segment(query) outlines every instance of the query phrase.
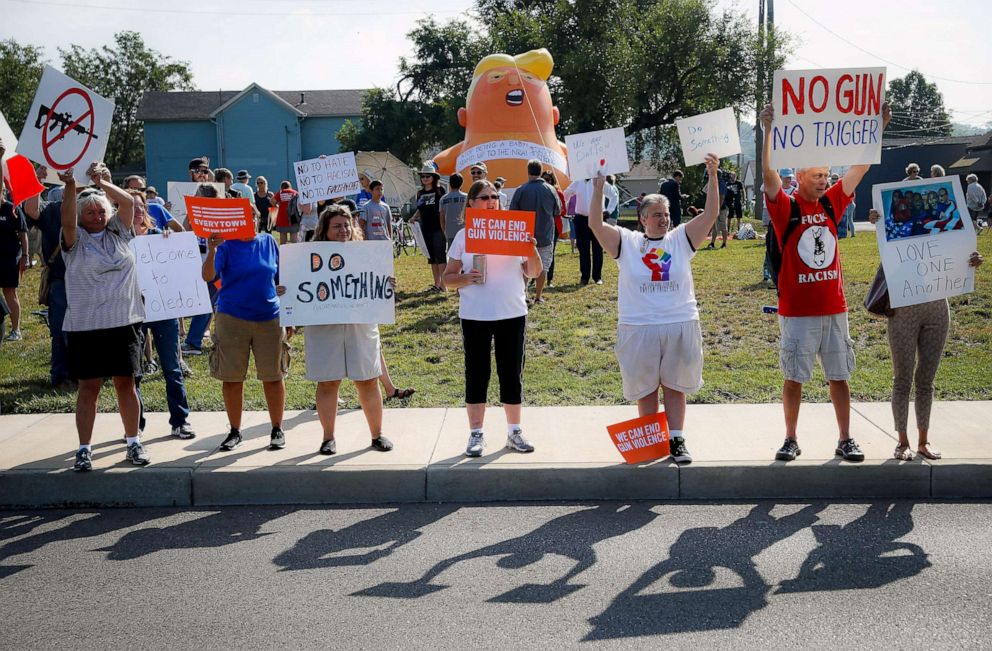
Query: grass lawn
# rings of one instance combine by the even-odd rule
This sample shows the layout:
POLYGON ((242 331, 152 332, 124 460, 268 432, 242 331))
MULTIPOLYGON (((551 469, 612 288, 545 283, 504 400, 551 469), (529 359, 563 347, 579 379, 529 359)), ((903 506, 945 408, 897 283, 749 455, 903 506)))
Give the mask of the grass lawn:
MULTIPOLYGON (((731 241, 726 250, 700 251, 693 263, 705 345, 704 388, 689 399, 695 403, 771 402, 780 400, 781 376, 778 367, 778 318, 762 313, 761 306, 776 304, 775 292, 760 281, 764 241, 731 241)), ((571 253, 567 241, 558 245, 555 285, 546 291, 547 303, 532 308, 528 326, 525 403, 535 405, 624 404, 618 367, 612 350, 616 328, 616 266, 609 258, 604 262, 604 285, 580 287, 577 254, 571 253)), ((394 380, 399 387, 414 386, 418 393, 406 403, 414 408, 463 405, 463 362, 456 296, 421 293, 432 281, 426 260, 419 256, 403 256, 396 262, 399 287, 396 324, 381 327, 384 350, 394 380)), ((936 382, 938 399, 992 399, 992 277, 991 263, 978 269, 976 293, 951 300, 952 318, 950 337, 936 382)), ((24 341, 0 345, 0 409, 1 413, 73 412, 76 395, 53 391, 48 384, 49 334, 43 321, 29 313, 36 309, 37 268, 27 271, 21 292, 24 341)), ((857 346, 857 369, 851 382, 854 399, 882 401, 890 398, 891 366, 884 319, 872 317, 861 305, 879 259, 874 234, 865 232, 841 243, 851 334, 857 346)), ((195 374, 186 381, 192 410, 222 410, 220 384, 209 376, 206 356, 187 359, 195 374)), ((293 410, 313 407, 315 385, 305 380, 301 338, 294 339, 296 355, 287 384, 287 407, 293 410)), ((164 384, 160 373, 147 378, 142 388, 148 410, 166 410, 164 384)), ((807 401, 828 401, 827 387, 820 370, 804 391, 807 401)), ((251 378, 246 385, 246 409, 264 409, 260 382, 251 378)), ((112 390, 108 385, 101 396, 101 411, 116 411, 112 390)), ((981 236, 979 250, 992 259, 992 237, 981 236)), ((353 386, 346 382, 342 393, 349 405, 357 405, 353 386)), ((494 376, 489 397, 494 404, 498 395, 494 376)))

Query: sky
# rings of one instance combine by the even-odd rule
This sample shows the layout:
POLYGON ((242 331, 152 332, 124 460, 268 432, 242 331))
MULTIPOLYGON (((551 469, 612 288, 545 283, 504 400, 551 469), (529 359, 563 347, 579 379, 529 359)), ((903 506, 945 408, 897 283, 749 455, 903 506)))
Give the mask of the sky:
MULTIPOLYGON (((0 0, 0 38, 44 46, 52 62, 58 62, 57 48, 75 44, 90 48, 110 43, 115 32, 126 29, 140 31, 147 45, 163 54, 190 62, 197 88, 204 90, 240 90, 254 81, 271 90, 294 90, 390 87, 397 82, 399 57, 412 53, 406 35, 420 19, 433 16, 440 22, 470 14, 471 0, 239 0, 235 3, 175 3, 174 8, 156 0, 0 0)), ((914 67, 939 86, 953 121, 980 126, 992 121, 992 3, 987 0, 827 0, 775 0, 775 23, 793 34, 795 50, 786 67, 791 69, 887 66, 889 78, 900 77, 914 67)), ((717 6, 757 16, 757 0, 717 0, 717 6)))

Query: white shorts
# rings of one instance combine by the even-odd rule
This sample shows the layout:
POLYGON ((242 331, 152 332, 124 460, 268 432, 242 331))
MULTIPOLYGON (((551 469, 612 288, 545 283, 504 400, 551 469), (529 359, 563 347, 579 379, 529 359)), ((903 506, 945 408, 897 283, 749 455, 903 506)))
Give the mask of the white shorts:
POLYGON ((780 367, 786 380, 802 383, 811 381, 816 358, 818 355, 827 380, 847 381, 855 368, 855 356, 853 342, 849 335, 848 314, 844 313, 821 316, 797 317, 779 316, 781 336, 780 349, 780 367))
POLYGON ((677 323, 654 325, 619 325, 615 353, 620 365, 624 398, 634 401, 653 393, 661 386, 687 394, 695 393, 703 386, 702 373, 703 358, 701 329, 698 319, 677 323))
POLYGON ((376 324, 339 324, 335 325, 305 326, 304 331, 304 339, 306 366, 306 379, 317 382, 347 379, 354 381, 361 381, 377 378, 381 375, 379 331, 376 324))

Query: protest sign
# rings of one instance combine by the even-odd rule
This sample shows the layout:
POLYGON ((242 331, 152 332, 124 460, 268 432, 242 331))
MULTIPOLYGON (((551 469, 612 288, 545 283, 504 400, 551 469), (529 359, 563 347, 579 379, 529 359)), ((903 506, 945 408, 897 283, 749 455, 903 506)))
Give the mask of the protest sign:
POLYGON ((344 153, 301 161, 294 163, 297 187, 301 203, 310 203, 355 194, 361 190, 354 153, 344 153))
POLYGON ((201 260, 196 236, 188 231, 165 237, 161 235, 149 235, 135 238, 130 241, 130 246, 135 255, 137 276, 144 301, 146 323, 210 313, 212 308, 207 287, 201 276, 201 260))
POLYGON ((419 221, 411 223, 411 231, 417 247, 423 256, 429 258, 430 254, 419 221))
POLYGON ((393 285, 390 280, 393 275, 392 243, 388 241, 371 241, 367 242, 317 242, 290 244, 280 247, 280 283, 288 289, 280 299, 280 323, 284 326, 299 326, 337 324, 390 324, 395 322, 395 298, 393 285))
POLYGON ((624 132, 622 128, 615 128, 606 130, 570 135, 565 136, 568 164, 568 174, 573 181, 593 178, 600 174, 604 175, 625 173, 630 171, 624 132))
POLYGON ((529 239, 534 235, 536 215, 534 212, 522 211, 492 210, 477 208, 467 208, 465 215, 465 251, 471 253, 516 256, 529 256, 534 252, 534 246, 529 239))
MULTIPOLYGON (((186 217, 186 207, 184 197, 195 195, 201 183, 192 181, 178 182, 171 181, 167 183, 167 189, 166 200, 170 204, 168 207, 170 212, 176 220, 182 223, 186 217)), ((206 183, 217 190, 217 197, 225 197, 225 188, 223 183, 206 183)))
POLYGON ((706 154, 712 153, 721 158, 742 153, 736 117, 732 108, 726 108, 719 110, 675 121, 680 140, 684 159, 686 166, 704 163, 706 154))
POLYGON ((661 412, 607 426, 608 434, 627 464, 644 463, 665 457, 670 454, 670 442, 666 416, 664 412, 661 412))
POLYGON ((890 303, 893 308, 913 305, 973 292, 975 288, 975 268, 968 264, 969 256, 978 248, 972 220, 967 208, 959 177, 950 176, 874 185, 872 189, 873 205, 881 217, 876 226, 877 239, 888 290, 890 303))
POLYGON ((858 68, 785 71, 774 72, 773 101, 775 115, 772 127, 772 142, 771 163, 773 167, 835 166, 880 163, 882 128, 881 108, 884 101, 886 68, 858 68))
POLYGON ((113 117, 113 103, 46 64, 36 93, 15 151, 58 172, 74 167, 74 177, 80 184, 90 184, 86 172, 91 163, 103 160, 113 117))
POLYGON ((239 198, 235 199, 195 197, 186 196, 184 200, 192 231, 199 237, 208 238, 215 233, 221 235, 225 240, 253 238, 256 234, 251 203, 249 199, 239 198))

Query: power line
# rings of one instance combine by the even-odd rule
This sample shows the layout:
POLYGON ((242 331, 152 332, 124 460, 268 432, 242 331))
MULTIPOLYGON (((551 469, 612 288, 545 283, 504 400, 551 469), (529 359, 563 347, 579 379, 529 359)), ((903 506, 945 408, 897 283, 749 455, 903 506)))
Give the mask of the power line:
POLYGON ((219 15, 227 17, 247 16, 266 17, 299 17, 306 18, 318 16, 346 17, 353 16, 383 16, 385 11, 390 15, 463 14, 466 10, 434 10, 430 9, 418 10, 387 10, 352 12, 332 11, 328 12, 314 11, 308 11, 301 13, 254 12, 245 11, 215 10, 195 11, 170 7, 166 8, 122 6, 101 5, 78 2, 56 2, 52 0, 9 0, 15 2, 31 5, 44 5, 62 8, 100 9, 118 12, 154 13, 171 14, 200 15, 219 15))

